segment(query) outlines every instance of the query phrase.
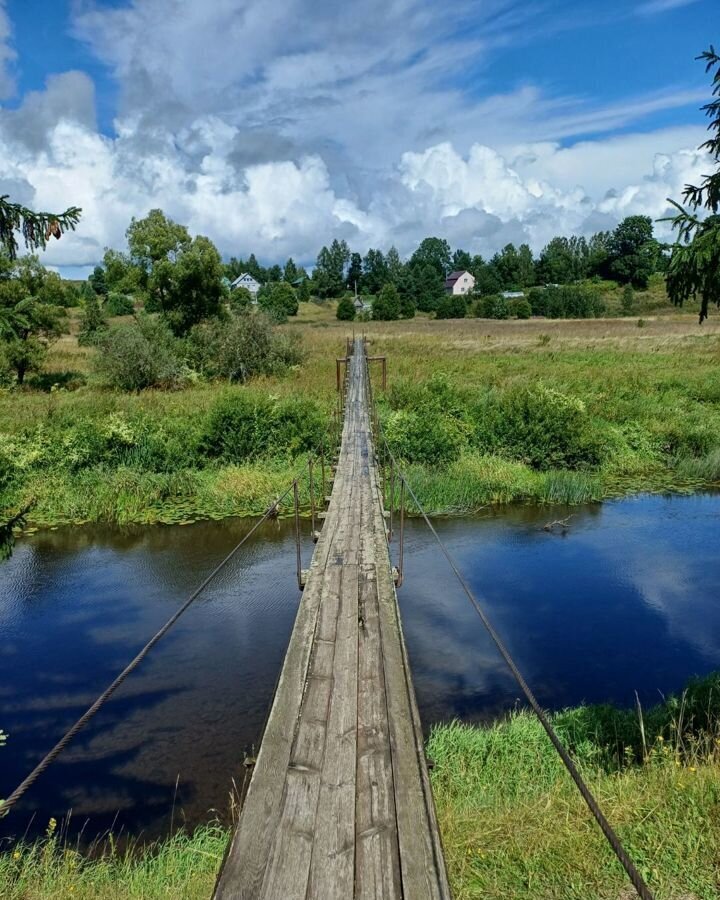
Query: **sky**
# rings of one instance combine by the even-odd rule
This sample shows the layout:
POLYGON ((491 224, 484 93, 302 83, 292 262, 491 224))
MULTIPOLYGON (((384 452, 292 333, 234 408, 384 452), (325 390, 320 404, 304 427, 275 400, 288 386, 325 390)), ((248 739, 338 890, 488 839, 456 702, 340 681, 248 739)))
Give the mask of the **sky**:
POLYGON ((128 222, 156 207, 214 241, 225 257, 255 255, 268 265, 288 258, 311 265, 321 245, 343 237, 355 251, 394 246, 407 256, 426 235, 438 235, 471 252, 490 255, 510 241, 529 244, 537 253, 555 234, 593 234, 634 213, 660 218, 669 211, 667 197, 680 198, 683 185, 708 172, 709 158, 696 148, 705 138, 705 118, 698 108, 709 99, 709 81, 696 55, 720 37, 720 4, 715 0, 531 0, 355 0, 354 4, 309 0, 0 0, 0 193, 35 208, 57 211, 76 204, 84 210, 77 232, 49 245, 43 260, 70 277, 99 262, 106 247, 124 248, 128 222))

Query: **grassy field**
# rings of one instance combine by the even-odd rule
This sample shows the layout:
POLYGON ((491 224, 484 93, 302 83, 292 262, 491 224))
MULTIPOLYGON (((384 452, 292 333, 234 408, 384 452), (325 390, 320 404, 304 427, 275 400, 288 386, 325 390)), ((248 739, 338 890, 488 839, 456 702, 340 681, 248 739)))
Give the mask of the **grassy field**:
POLYGON ((334 403, 335 361, 351 331, 367 333, 373 353, 388 355, 389 393, 382 401, 382 416, 397 452, 405 451, 407 471, 426 509, 437 514, 469 513, 489 504, 508 502, 579 502, 643 490, 692 490, 720 482, 720 318, 716 314, 700 328, 691 314, 626 319, 497 321, 491 320, 434 321, 424 317, 392 323, 338 323, 332 305, 303 304, 299 317, 284 327, 303 336, 305 361, 282 378, 258 378, 247 386, 200 382, 179 391, 148 390, 132 395, 102 388, 92 370, 93 349, 79 347, 72 332, 53 346, 44 373, 26 388, 0 391, 0 449, 23 476, 12 502, 36 501, 29 518, 29 527, 51 526, 63 522, 169 522, 261 512, 297 470, 300 461, 287 448, 250 460, 205 459, 199 450, 208 418, 221 399, 245 394, 280 404, 309 403, 328 419, 334 403), (548 416, 561 446, 526 445, 548 426, 548 416), (428 421, 446 426, 429 458, 425 445, 428 421), (546 404, 545 420, 528 423, 519 402, 533 409, 539 398, 546 404), (512 421, 524 434, 498 432, 498 423, 512 421), (573 417, 567 428, 554 409, 573 417), (497 432, 489 444, 489 415, 497 432))
MULTIPOLYGON (((630 900, 635 894, 534 715, 520 711, 485 728, 452 723, 434 728, 426 749, 434 764, 431 777, 454 900, 630 900)), ((575 758, 587 782, 658 900, 717 900, 720 885, 720 674, 691 683, 683 695, 639 714, 606 706, 572 708, 552 715, 554 727, 575 758)), ((33 845, 19 845, 0 854, 0 896, 9 900, 50 900, 76 898, 87 900, 198 900, 209 896, 230 833, 216 826, 201 827, 192 836, 181 833, 146 848, 119 851, 110 841, 91 859, 59 840, 51 821, 48 838, 33 845)))

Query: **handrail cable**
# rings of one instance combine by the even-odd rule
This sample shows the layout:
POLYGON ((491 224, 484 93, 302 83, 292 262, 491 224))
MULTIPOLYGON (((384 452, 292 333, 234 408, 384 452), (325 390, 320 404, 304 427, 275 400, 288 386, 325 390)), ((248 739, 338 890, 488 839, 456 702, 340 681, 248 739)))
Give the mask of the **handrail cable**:
POLYGON ((299 482, 296 476, 286 489, 268 508, 264 514, 173 615, 144 646, 133 659, 74 724, 5 800, 0 800, 0 818, 6 816, 27 791, 74 738, 95 715, 116 690, 144 659, 152 648, 159 642, 191 605, 264 522, 277 512, 278 508, 299 482))
MULTIPOLYGON (((654 896, 626 851, 616 833, 603 813, 569 753, 562 743, 501 638, 493 626, 451 555, 443 543, 409 482, 398 465, 385 437, 379 418, 375 415, 374 420, 384 449, 413 500, 419 512, 438 544, 442 553, 484 626, 500 653, 552 743, 615 854, 628 876, 641 900, 654 900, 654 896)), ((366 362, 366 379, 371 386, 369 370, 366 362)), ((374 409, 375 401, 370 386, 369 395, 374 409)))

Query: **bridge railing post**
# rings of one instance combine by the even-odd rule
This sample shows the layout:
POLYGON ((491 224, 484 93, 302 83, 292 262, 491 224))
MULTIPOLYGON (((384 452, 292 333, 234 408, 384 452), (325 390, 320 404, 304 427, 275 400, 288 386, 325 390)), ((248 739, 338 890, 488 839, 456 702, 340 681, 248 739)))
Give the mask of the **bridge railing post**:
POLYGON ((400 501, 400 507, 399 511, 400 519, 399 544, 398 569, 398 576, 396 582, 396 587, 400 587, 403 583, 404 571, 404 531, 405 509, 405 481, 401 476, 400 501))
POLYGON ((299 500, 299 492, 297 478, 293 482, 294 514, 295 527, 296 549, 296 561, 298 586, 301 591, 304 587, 304 583, 302 570, 301 547, 300 521, 299 500))
POLYGON ((315 505, 314 482, 313 457, 311 453, 308 457, 309 488, 310 496, 311 518, 311 527, 313 538, 315 534, 315 505))

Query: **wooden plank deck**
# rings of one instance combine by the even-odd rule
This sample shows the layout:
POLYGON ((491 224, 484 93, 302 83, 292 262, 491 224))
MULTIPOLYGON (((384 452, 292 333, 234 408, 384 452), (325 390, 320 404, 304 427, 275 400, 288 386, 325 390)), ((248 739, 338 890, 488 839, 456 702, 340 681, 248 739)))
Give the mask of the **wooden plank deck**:
POLYGON ((214 900, 332 900, 336 898, 404 898, 408 900, 445 900, 450 896, 424 754, 422 734, 402 631, 388 549, 378 474, 375 463, 366 392, 364 344, 358 339, 350 363, 342 444, 330 502, 308 575, 265 733, 243 809, 215 889, 214 900))

